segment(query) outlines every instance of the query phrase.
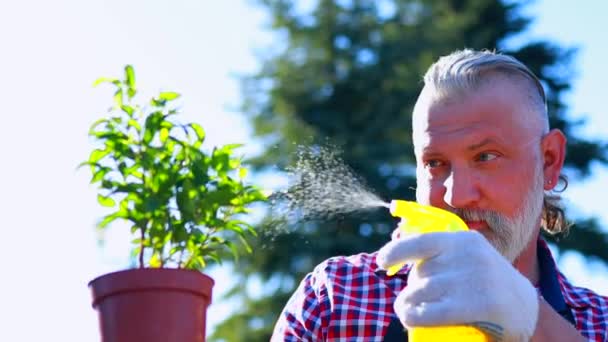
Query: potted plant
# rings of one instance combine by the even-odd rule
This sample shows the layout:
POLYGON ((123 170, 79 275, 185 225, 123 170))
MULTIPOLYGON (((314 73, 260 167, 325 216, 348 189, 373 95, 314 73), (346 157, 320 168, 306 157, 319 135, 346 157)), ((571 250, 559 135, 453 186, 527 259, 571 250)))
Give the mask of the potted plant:
POLYGON ((238 216, 248 212, 248 205, 267 199, 259 189, 243 182, 246 172, 239 158, 234 156, 234 149, 240 145, 228 145, 206 152, 201 148, 206 134, 198 123, 179 123, 174 120, 178 113, 173 103, 180 95, 173 92, 162 92, 144 106, 135 102, 137 91, 133 66, 126 66, 124 79, 100 79, 94 84, 107 83, 115 86, 114 103, 107 116, 97 121, 91 126, 89 134, 98 146, 80 166, 88 166, 92 174, 91 183, 98 185, 98 203, 113 210, 98 223, 98 228, 103 231, 112 223, 118 220, 128 221, 134 238, 132 242, 132 256, 137 260, 138 268, 120 271, 100 276, 89 283, 93 298, 93 307, 98 310, 102 341, 205 341, 206 308, 210 304, 213 279, 200 272, 210 261, 219 262, 229 250, 237 259, 241 248, 251 252, 246 237, 255 234, 253 227, 238 216))

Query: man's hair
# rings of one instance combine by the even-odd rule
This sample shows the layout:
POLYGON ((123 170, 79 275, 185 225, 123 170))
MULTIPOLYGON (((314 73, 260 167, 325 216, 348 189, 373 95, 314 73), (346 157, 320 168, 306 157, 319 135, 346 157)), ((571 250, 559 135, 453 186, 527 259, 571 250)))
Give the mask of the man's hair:
MULTIPOLYGON (((429 68, 424 77, 424 84, 433 90, 433 95, 441 99, 467 94, 494 78, 500 76, 515 81, 524 82, 527 86, 523 94, 527 96, 529 106, 542 128, 543 135, 549 131, 548 114, 544 89, 538 77, 526 66, 514 57, 486 50, 480 51, 464 49, 442 57, 429 68)), ((545 193, 543 202, 542 225, 543 229, 550 234, 567 233, 569 226, 565 219, 564 211, 560 205, 560 196, 553 193, 545 193)), ((560 175, 563 186, 558 192, 564 191, 568 183, 565 176, 560 175)))

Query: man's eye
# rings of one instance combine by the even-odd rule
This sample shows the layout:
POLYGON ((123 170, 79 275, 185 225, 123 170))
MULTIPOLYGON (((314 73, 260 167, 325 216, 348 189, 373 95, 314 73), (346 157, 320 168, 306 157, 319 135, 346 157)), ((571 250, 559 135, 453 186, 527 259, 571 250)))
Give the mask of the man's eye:
POLYGON ((477 160, 480 161, 484 162, 493 160, 497 158, 498 156, 498 154, 489 152, 485 152, 483 153, 482 153, 477 156, 477 160))
POLYGON ((440 167, 444 164, 441 161, 437 160, 429 160, 425 162, 425 166, 428 168, 435 168, 440 167))

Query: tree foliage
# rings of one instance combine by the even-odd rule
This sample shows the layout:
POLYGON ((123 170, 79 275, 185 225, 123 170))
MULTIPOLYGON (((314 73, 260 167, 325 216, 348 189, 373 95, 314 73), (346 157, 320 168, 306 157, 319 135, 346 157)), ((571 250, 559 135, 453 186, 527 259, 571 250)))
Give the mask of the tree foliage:
MULTIPOLYGON (((260 72, 243 79, 244 111, 252 123, 255 135, 269 147, 252 162, 261 171, 290 164, 297 144, 324 144, 327 139, 342 149, 345 162, 384 198, 414 199, 414 158, 411 137, 411 115, 424 71, 439 57, 461 48, 494 49, 513 55, 527 65, 541 78, 547 93, 551 126, 562 129, 568 138, 566 167, 571 176, 588 176, 592 162, 606 163, 605 142, 586 139, 575 134, 576 128, 582 124, 569 118, 564 95, 570 88, 574 50, 549 41, 530 41, 517 45, 513 38, 525 32, 532 19, 521 13, 527 4, 521 2, 489 0, 359 0, 341 1, 317 0, 310 11, 301 10, 295 1, 279 0, 260 0, 260 4, 272 14, 272 27, 285 42, 275 54, 264 58, 260 72)), ((259 242, 255 253, 246 259, 242 277, 260 276, 267 288, 262 298, 237 290, 245 304, 239 312, 219 326, 213 338, 234 341, 267 341, 280 310, 302 277, 316 264, 329 256, 346 255, 375 250, 390 238, 393 222, 385 212, 363 217, 348 216, 337 220, 316 223, 275 238, 271 243, 259 242)), ((608 250, 601 248, 608 240, 592 219, 577 224, 570 237, 557 245, 564 249, 573 249, 608 262, 608 250)))

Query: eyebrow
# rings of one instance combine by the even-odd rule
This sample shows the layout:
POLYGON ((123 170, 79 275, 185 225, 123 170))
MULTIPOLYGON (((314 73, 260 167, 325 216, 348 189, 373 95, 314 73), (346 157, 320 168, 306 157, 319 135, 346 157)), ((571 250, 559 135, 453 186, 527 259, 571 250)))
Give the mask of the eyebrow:
POLYGON ((490 138, 487 138, 478 143, 468 146, 467 149, 471 151, 476 150, 486 145, 490 144, 495 143, 495 140, 490 138))

